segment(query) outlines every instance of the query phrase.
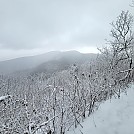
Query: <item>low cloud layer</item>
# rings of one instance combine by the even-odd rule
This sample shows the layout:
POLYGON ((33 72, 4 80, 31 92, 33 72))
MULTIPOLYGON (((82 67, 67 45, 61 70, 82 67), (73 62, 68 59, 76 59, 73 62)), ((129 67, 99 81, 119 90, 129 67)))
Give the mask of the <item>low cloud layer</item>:
POLYGON ((89 0, 0 0, 0 49, 6 50, 19 51, 21 50, 32 51, 32 49, 44 49, 44 51, 57 50, 67 50, 80 48, 85 47, 93 47, 100 46, 104 43, 104 39, 107 38, 110 30, 110 26, 109 23, 113 20, 120 14, 121 10, 126 10, 130 9, 131 0, 117 0, 119 1, 113 0, 108 1, 106 0, 93 0, 95 1, 89 0))

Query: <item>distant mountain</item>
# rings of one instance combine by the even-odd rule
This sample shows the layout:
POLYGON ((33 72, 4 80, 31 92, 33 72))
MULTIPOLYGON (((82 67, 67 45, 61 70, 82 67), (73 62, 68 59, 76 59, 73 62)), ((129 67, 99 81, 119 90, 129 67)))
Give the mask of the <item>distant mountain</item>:
POLYGON ((61 51, 52 51, 47 53, 35 56, 31 56, 14 59, 5 61, 1 61, 0 64, 0 73, 7 74, 16 72, 20 72, 24 71, 29 72, 43 72, 41 71, 48 72, 52 72, 60 70, 64 70, 65 69, 70 65, 74 63, 82 63, 91 59, 95 56, 97 55, 95 54, 83 54, 79 52, 75 51, 59 52, 61 51))
POLYGON ((36 67, 44 62, 50 61, 51 60, 55 58, 55 56, 59 54, 61 52, 55 51, 51 51, 53 52, 49 52, 44 54, 33 56, 23 57, 9 60, 3 61, 0 62, 0 73, 5 73, 3 74, 12 73, 18 71, 28 70, 36 67))
POLYGON ((33 70, 35 71, 33 72, 42 72, 51 73, 49 74, 56 72, 68 69, 71 65, 75 64, 79 64, 78 65, 85 63, 86 62, 92 61, 90 60, 96 57, 96 54, 83 54, 79 52, 75 51, 69 51, 67 52, 63 52, 61 53, 53 60, 48 61, 41 64, 33 70))

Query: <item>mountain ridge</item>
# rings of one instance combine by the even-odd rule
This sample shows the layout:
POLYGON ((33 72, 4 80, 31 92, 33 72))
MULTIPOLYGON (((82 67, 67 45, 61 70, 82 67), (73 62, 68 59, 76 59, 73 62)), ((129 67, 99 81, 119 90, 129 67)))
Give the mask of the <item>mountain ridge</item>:
MULTIPOLYGON (((9 60, 4 61, 0 61, 0 73, 5 74, 17 72, 19 71, 30 70, 32 71, 35 70, 38 72, 38 67, 40 67, 42 65, 48 64, 47 63, 51 65, 50 62, 56 62, 57 60, 57 64, 59 62, 65 61, 64 60, 69 62, 70 63, 74 63, 76 61, 87 61, 88 57, 90 60, 92 56, 92 58, 97 54, 84 54, 77 51, 67 51, 63 52, 59 51, 50 51, 52 52, 48 52, 40 55, 32 56, 22 57, 9 60)), ((43 69, 40 70, 44 71, 43 69)))

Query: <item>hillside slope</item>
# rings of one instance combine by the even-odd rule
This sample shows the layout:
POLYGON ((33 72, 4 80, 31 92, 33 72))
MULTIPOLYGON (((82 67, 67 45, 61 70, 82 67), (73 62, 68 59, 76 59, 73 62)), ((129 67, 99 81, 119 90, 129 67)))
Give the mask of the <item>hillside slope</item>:
POLYGON ((65 69, 71 64, 75 62, 77 62, 82 63, 90 60, 91 59, 96 57, 96 54, 83 54, 79 52, 75 51, 59 52, 61 51, 53 51, 41 55, 31 56, 19 58, 5 61, 1 61, 0 64, 0 73, 4 73, 5 74, 24 71, 35 72, 40 72, 45 71, 52 72, 62 70, 64 70, 64 66, 65 68, 65 69), (51 65, 51 69, 50 67, 51 65))
POLYGON ((86 62, 90 62, 91 60, 96 58, 97 55, 95 54, 83 54, 76 51, 69 51, 67 52, 63 52, 54 59, 47 62, 45 62, 36 67, 33 71, 36 72, 41 72, 52 73, 57 72, 68 69, 71 65, 75 64, 80 65, 86 62))
POLYGON ((110 100, 108 100, 102 104, 100 105, 99 109, 82 123, 83 128, 80 127, 80 126, 76 129, 69 132, 66 134, 134 134, 134 84, 132 87, 127 89, 127 95, 124 93, 123 92, 120 99, 115 99, 114 97, 110 100))
POLYGON ((49 52, 44 54, 33 56, 24 57, 8 60, 4 61, 0 61, 0 73, 5 73, 3 74, 12 73, 17 71, 21 71, 34 68, 43 63, 44 62, 45 62, 49 61, 53 59, 61 53, 62 52, 55 51, 51 51, 53 52, 49 52))

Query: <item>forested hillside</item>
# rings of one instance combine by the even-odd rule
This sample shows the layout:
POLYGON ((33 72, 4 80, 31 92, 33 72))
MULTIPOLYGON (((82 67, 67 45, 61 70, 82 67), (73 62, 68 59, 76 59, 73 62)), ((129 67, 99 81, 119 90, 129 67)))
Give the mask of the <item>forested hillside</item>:
POLYGON ((25 75, 5 75, 1 74, 0 77, 0 134, 65 134, 69 131, 75 128, 79 127, 83 127, 81 123, 88 117, 92 116, 93 112, 97 110, 100 105, 106 100, 110 101, 114 97, 120 99, 122 93, 127 91, 127 89, 130 83, 133 83, 134 79, 134 38, 132 26, 133 24, 133 16, 127 11, 123 11, 112 24, 111 34, 112 39, 106 42, 110 45, 108 47, 98 48, 100 52, 95 58, 93 56, 92 60, 87 61, 87 57, 77 58, 81 60, 79 61, 85 60, 87 62, 78 62, 74 63, 73 56, 70 57, 70 63, 65 66, 67 62, 66 56, 60 60, 52 62, 46 65, 39 66, 39 73, 37 70, 32 72, 25 75), (47 72, 50 71, 51 75, 47 78, 47 72), (60 69, 57 67, 61 67, 60 69))

